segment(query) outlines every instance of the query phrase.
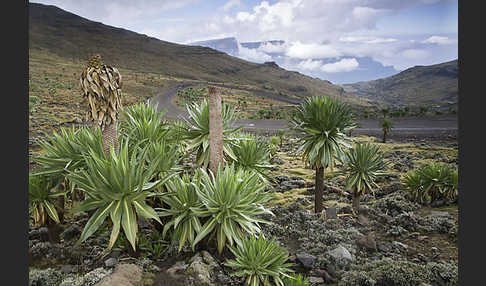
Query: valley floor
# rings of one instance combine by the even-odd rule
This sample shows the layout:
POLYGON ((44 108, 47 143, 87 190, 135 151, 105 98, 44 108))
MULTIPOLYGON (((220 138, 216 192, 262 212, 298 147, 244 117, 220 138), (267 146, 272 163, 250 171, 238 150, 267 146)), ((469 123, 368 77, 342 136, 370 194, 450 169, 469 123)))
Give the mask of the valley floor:
MULTIPOLYGON (((426 140, 393 140, 382 144, 376 137, 362 136, 355 137, 360 142, 371 141, 379 145, 390 163, 389 176, 379 182, 380 188, 362 198, 362 213, 358 216, 352 215, 350 194, 343 189, 343 177, 333 175, 329 169, 325 171, 324 209, 335 208, 337 216, 332 218, 313 213, 314 191, 314 171, 307 168, 296 153, 296 138, 288 136, 272 162, 277 166, 270 175, 275 181, 268 190, 274 194, 267 206, 275 215, 265 217, 273 223, 261 226, 266 237, 275 237, 289 252, 296 272, 306 275, 314 285, 458 285, 458 203, 437 202, 433 205, 423 206, 408 200, 400 178, 407 172, 430 162, 439 162, 457 167, 458 146, 456 139, 426 140)), ((160 241, 156 234, 160 231, 148 222, 139 221, 143 249, 136 253, 130 252, 126 246, 121 245, 106 256, 102 256, 103 249, 109 239, 110 229, 100 230, 100 234, 89 239, 77 248, 73 246, 88 219, 85 214, 74 217, 68 217, 61 227, 62 235, 59 244, 46 241, 45 228, 31 227, 29 233, 30 283, 45 283, 29 285, 94 285, 106 277, 121 275, 138 280, 129 285, 243 285, 243 280, 228 274, 232 271, 222 264, 230 252, 217 255, 214 247, 209 245, 192 252, 188 246, 179 254, 176 246, 164 245, 162 252, 154 252, 150 246, 160 241)), ((185 164, 192 165, 189 157, 185 164)))

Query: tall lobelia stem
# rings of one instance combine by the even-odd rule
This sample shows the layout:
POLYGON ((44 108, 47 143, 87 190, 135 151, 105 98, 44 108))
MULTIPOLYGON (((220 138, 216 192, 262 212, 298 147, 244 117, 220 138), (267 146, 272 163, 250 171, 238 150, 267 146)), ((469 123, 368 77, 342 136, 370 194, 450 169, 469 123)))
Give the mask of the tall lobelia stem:
POLYGON ((315 188, 315 213, 321 213, 323 209, 322 201, 323 199, 324 179, 324 167, 316 167, 315 188))
POLYGON ((224 163, 223 158, 223 137, 222 112, 222 107, 220 91, 214 87, 208 85, 209 103, 209 145, 210 151, 209 168, 215 175, 219 165, 223 166, 224 163))

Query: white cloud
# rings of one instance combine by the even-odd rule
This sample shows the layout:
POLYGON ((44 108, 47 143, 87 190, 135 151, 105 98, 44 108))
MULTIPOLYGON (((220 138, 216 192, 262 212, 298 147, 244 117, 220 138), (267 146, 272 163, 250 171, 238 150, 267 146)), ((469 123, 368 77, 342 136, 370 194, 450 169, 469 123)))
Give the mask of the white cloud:
POLYGON ((352 14, 355 19, 354 19, 356 22, 361 24, 368 28, 374 28, 375 26, 376 21, 377 17, 385 12, 385 10, 371 8, 369 7, 365 7, 357 6, 352 9, 352 14))
POLYGON ((227 11, 233 8, 233 7, 237 7, 241 6, 241 1, 239 0, 229 0, 228 3, 227 1, 223 7, 223 10, 226 11, 227 11))
POLYGON ((371 44, 388 43, 397 41, 397 39, 393 38, 386 38, 367 36, 347 36, 339 38, 339 41, 344 42, 354 42, 371 44))
POLYGON ((299 40, 295 42, 291 43, 289 47, 286 52, 286 55, 293 58, 305 59, 334 58, 341 56, 341 53, 332 46, 323 44, 321 45, 312 43, 306 44, 300 42, 299 40))
POLYGON ((431 44, 446 45, 456 43, 456 40, 452 39, 447 38, 449 37, 437 36, 432 36, 430 37, 420 43, 431 44))
POLYGON ((297 69, 302 70, 307 70, 312 71, 319 70, 323 64, 324 63, 320 60, 314 60, 308 59, 298 63, 296 66, 297 69))
POLYGON ((287 45, 285 44, 272 44, 271 42, 267 42, 258 47, 258 51, 259 50, 266 53, 283 53, 286 51, 287 47, 287 45))
POLYGON ((355 70, 359 65, 358 61, 354 58, 348 59, 350 58, 344 58, 337 62, 333 63, 326 64, 321 67, 321 70, 325 72, 331 73, 342 72, 347 72, 355 70))
POLYGON ((251 14, 247 12, 238 12, 236 18, 238 21, 243 22, 253 22, 256 18, 256 16, 251 14))
POLYGON ((238 41, 238 50, 239 48, 238 56, 244 59, 249 61, 258 63, 262 63, 266 61, 271 61, 272 57, 268 55, 264 52, 260 51, 257 49, 252 49, 243 47, 238 41))

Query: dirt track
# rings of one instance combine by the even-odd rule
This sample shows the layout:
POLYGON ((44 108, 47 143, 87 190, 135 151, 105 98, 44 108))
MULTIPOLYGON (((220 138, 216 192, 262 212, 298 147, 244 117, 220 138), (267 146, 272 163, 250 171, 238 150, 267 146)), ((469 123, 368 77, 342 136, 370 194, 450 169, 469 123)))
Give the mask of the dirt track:
MULTIPOLYGON (((458 125, 457 116, 443 116, 439 117, 417 118, 392 118, 393 128, 388 138, 410 137, 413 138, 457 138, 458 125)), ((158 104, 158 110, 167 110, 166 117, 170 119, 178 119, 187 118, 187 112, 179 108, 172 103, 173 96, 176 96, 178 90, 194 85, 189 83, 182 83, 176 87, 164 92, 153 98, 149 102, 158 104)), ((244 126, 244 130, 252 130, 262 132, 274 133, 277 130, 288 128, 288 121, 284 120, 242 120, 235 121, 235 126, 244 126)), ((381 136, 382 132, 379 123, 379 119, 358 119, 359 128, 354 129, 353 134, 359 134, 375 136, 381 136)), ((260 92, 258 96, 269 97, 273 99, 277 99, 274 94, 267 94, 260 92)), ((222 87, 231 88, 230 86, 217 85, 222 87)))

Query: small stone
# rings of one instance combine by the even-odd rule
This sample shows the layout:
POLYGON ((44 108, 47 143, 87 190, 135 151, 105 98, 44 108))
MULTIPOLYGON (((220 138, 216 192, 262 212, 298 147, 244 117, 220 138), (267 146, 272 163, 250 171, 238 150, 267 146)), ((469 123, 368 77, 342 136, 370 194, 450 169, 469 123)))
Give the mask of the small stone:
POLYGON ((329 250, 329 255, 333 257, 334 259, 339 260, 345 259, 350 261, 354 260, 353 259, 349 251, 344 247, 340 245, 338 247, 330 251, 329 250))
POLYGON ((397 241, 393 241, 392 243, 392 247, 393 247, 399 250, 400 251, 407 251, 408 247, 407 245, 397 241))
POLYGON ((296 256, 297 261, 300 262, 303 267, 308 269, 312 269, 314 263, 316 259, 316 257, 310 254, 306 253, 298 253, 296 256))
POLYGON ((118 259, 113 257, 110 258, 105 261, 105 266, 109 268, 112 267, 113 267, 118 264, 118 259))
POLYGON ((324 283, 324 279, 322 277, 318 277, 310 276, 308 279, 309 283, 312 284, 320 284, 324 283))

